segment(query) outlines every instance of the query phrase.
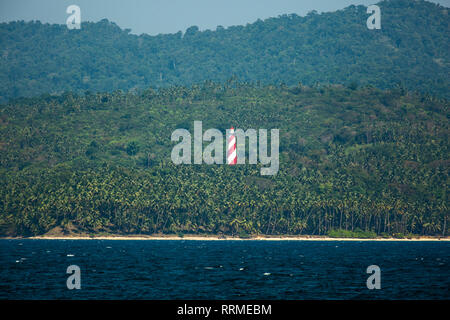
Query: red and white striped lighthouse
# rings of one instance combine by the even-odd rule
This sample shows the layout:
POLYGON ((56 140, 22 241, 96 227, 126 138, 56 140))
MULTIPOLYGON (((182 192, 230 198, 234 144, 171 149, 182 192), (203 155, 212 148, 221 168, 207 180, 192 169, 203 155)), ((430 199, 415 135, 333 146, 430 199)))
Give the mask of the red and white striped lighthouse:
POLYGON ((233 165, 237 164, 236 144, 236 138, 233 126, 230 130, 230 135, 228 139, 227 152, 227 164, 229 165, 233 165))

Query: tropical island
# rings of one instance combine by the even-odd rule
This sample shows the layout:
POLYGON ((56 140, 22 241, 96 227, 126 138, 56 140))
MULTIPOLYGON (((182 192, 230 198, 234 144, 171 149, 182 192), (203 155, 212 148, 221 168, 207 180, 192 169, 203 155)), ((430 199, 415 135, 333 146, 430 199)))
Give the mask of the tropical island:
POLYGON ((365 28, 365 7, 352 6, 334 13, 281 16, 247 25, 201 32, 192 27, 183 35, 135 36, 107 21, 84 24, 80 30, 68 30, 63 26, 26 22, 0 24, 2 50, 0 92, 3 103, 0 107, 0 237, 66 237, 215 238, 238 239, 258 238, 357 239, 384 239, 447 238, 449 233, 448 189, 449 183, 449 37, 447 8, 424 1, 383 1, 383 29, 374 31, 365 28), (193 132, 194 121, 203 121, 204 128, 216 128, 223 132, 230 127, 280 129, 280 168, 275 176, 260 176, 260 165, 175 165, 170 158, 172 148, 171 133, 179 127, 193 132))

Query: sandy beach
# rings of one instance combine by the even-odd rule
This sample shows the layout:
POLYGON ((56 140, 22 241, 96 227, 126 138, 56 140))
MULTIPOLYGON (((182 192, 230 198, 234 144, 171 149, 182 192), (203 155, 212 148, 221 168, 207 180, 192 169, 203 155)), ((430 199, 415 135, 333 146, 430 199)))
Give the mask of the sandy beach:
POLYGON ((407 238, 402 239, 394 238, 333 238, 325 236, 265 236, 261 235, 249 238, 215 236, 193 235, 185 235, 181 237, 177 235, 131 235, 127 236, 121 235, 93 236, 85 235, 42 235, 44 236, 24 237, 8 237, 2 239, 34 239, 57 240, 186 240, 209 241, 226 241, 230 240, 237 241, 450 241, 450 237, 429 237, 407 238))

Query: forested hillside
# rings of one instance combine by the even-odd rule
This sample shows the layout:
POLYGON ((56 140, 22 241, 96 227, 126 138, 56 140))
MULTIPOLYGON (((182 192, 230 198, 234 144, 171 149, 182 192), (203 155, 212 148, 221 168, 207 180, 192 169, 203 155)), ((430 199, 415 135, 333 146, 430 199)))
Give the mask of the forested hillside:
POLYGON ((365 6, 351 6, 343 10, 320 14, 313 12, 304 17, 293 14, 257 21, 250 24, 200 32, 196 26, 188 28, 184 33, 136 36, 106 20, 95 23, 83 22, 81 30, 68 30, 65 25, 53 25, 36 22, 13 22, 0 24, 0 101, 6 102, 10 97, 33 96, 43 93, 58 94, 68 91, 80 93, 154 87, 167 87, 171 85, 189 85, 207 80, 223 82, 234 76, 241 81, 294 85, 300 82, 306 85, 312 85, 317 82, 324 84, 370 84, 380 88, 389 88, 397 82, 408 88, 448 98, 450 62, 449 58, 450 48, 448 39, 450 35, 448 9, 430 2, 409 0, 380 1, 382 16, 382 30, 369 30, 366 26, 367 15, 365 6))
POLYGON ((445 100, 415 93, 399 87, 384 91, 371 87, 317 86, 262 86, 230 81, 223 84, 208 82, 190 87, 174 87, 158 90, 148 89, 140 93, 130 92, 97 93, 79 96, 70 93, 59 96, 46 95, 36 98, 22 98, 0 107, 0 235, 41 235, 55 227, 67 232, 114 233, 208 233, 246 236, 250 234, 327 234, 334 230, 365 231, 370 234, 403 236, 409 234, 448 235, 449 102, 445 100), (174 129, 185 128, 192 132, 194 120, 202 120, 204 129, 213 128, 224 130, 233 126, 244 129, 276 128, 280 129, 280 169, 277 175, 270 177, 260 176, 259 165, 173 165, 169 154, 175 144, 170 138, 174 129))

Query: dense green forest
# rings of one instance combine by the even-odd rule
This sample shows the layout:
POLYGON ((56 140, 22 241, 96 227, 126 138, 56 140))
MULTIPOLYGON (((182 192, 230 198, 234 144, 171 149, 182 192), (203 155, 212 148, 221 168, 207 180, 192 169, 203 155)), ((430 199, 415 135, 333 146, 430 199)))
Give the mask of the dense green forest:
POLYGON ((445 99, 410 91, 400 85, 384 91, 367 85, 363 87, 332 85, 310 86, 260 85, 230 80, 221 84, 210 81, 188 87, 182 86, 126 92, 50 95, 17 99, 0 107, 0 235, 39 235, 57 227, 69 232, 142 234, 165 233, 203 233, 247 236, 258 234, 302 234, 321 235, 365 232, 369 234, 402 236, 410 234, 447 235, 449 227, 448 195, 449 139, 449 102, 445 99), (276 176, 260 176, 259 165, 173 165, 170 156, 174 143, 170 138, 173 130, 184 127, 192 132, 194 119, 203 121, 203 128, 278 128, 280 132, 280 170, 276 176))
POLYGON ((348 84, 371 85, 381 88, 389 88, 397 82, 407 88, 449 98, 450 48, 448 39, 450 35, 448 9, 430 2, 409 0, 380 1, 382 16, 382 30, 370 30, 365 26, 368 15, 365 6, 351 6, 339 11, 319 14, 314 11, 303 17, 292 14, 257 21, 245 26, 219 27, 215 30, 200 31, 193 25, 183 33, 154 35, 131 35, 129 29, 123 30, 113 23, 105 20, 95 23, 83 22, 81 30, 68 30, 65 25, 54 25, 23 21, 0 24, 0 101, 6 102, 10 97, 33 96, 44 93, 57 94, 69 91, 81 94, 86 91, 97 92, 110 92, 120 89, 125 91, 152 86, 156 88, 177 85, 189 86, 207 80, 223 82, 234 76, 241 81, 268 84, 284 83, 291 86, 301 82, 306 85, 313 85, 317 82, 324 84, 348 84))

